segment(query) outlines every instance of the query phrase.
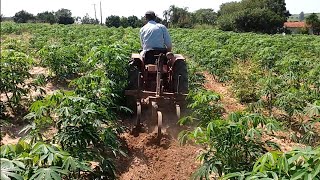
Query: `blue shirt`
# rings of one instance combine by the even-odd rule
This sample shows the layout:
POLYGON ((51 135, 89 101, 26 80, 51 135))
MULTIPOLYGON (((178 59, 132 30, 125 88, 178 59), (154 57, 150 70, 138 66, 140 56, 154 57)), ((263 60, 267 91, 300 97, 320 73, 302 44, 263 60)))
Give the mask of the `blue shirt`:
POLYGON ((171 38, 166 27, 164 25, 157 23, 154 21, 150 21, 140 29, 140 39, 143 50, 145 52, 154 48, 171 48, 172 46, 171 38))

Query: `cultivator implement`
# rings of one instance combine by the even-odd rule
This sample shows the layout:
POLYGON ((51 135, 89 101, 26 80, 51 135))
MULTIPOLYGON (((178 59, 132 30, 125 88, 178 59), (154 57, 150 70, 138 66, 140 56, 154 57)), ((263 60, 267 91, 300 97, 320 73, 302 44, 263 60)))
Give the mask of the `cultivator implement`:
POLYGON ((164 50, 156 50, 146 53, 145 59, 141 58, 140 54, 132 54, 131 58, 129 74, 129 88, 125 92, 125 96, 134 97, 133 99, 135 106, 131 105, 132 109, 136 110, 136 117, 135 126, 137 130, 141 126, 142 104, 151 107, 151 120, 157 120, 157 137, 160 143, 162 132, 161 132, 163 120, 163 115, 162 113, 170 108, 175 108, 176 119, 179 119, 181 115, 181 107, 184 107, 186 97, 188 88, 187 73, 187 69, 184 57, 178 54, 174 55, 170 52, 168 53, 164 50))

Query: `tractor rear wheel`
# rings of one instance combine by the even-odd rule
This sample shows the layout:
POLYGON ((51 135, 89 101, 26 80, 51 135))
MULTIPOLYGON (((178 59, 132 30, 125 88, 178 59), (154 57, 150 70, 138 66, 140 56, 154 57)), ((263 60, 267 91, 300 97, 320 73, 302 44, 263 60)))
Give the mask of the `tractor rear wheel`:
POLYGON ((141 78, 140 76, 141 72, 137 66, 135 65, 131 65, 130 63, 128 74, 128 88, 126 89, 133 90, 137 90, 139 85, 139 79, 141 83, 141 78))
POLYGON ((178 60, 174 63, 173 68, 173 91, 176 92, 183 93, 187 93, 188 91, 188 77, 187 66, 184 60, 178 60))
MULTIPOLYGON (((142 83, 141 72, 137 65, 136 66, 133 60, 129 65, 128 76, 128 84, 127 89, 130 90, 138 90, 141 86, 142 83)), ((130 109, 134 112, 134 115, 137 111, 137 107, 136 104, 137 98, 133 96, 128 96, 126 97, 127 107, 130 109)))

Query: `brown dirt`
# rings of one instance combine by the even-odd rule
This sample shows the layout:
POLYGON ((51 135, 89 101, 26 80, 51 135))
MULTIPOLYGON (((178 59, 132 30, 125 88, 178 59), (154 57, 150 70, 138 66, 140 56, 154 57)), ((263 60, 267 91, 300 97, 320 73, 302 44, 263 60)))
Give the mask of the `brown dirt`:
POLYGON ((205 88, 209 90, 211 90, 221 95, 221 103, 223 104, 225 111, 224 117, 225 116, 231 112, 240 111, 241 111, 245 109, 245 106, 239 103, 233 96, 230 89, 230 86, 227 85, 216 81, 213 75, 212 75, 207 72, 203 72, 203 76, 204 75, 206 79, 206 83, 204 85, 205 88))
MULTIPOLYGON (((48 82, 45 86, 41 87, 45 90, 46 94, 50 95, 54 93, 55 91, 63 89, 69 89, 66 86, 66 84, 57 84, 52 82, 48 82)), ((38 66, 39 67, 33 67, 29 72, 34 78, 37 74, 38 75, 42 74, 46 76, 50 73, 49 72, 48 68, 46 68, 38 66)), ((39 91, 32 91, 31 94, 32 97, 34 97, 41 94, 40 93, 39 91)), ((33 79, 29 80, 32 81, 33 79)))
MULTIPOLYGON (((124 141, 128 153, 128 157, 122 158, 117 162, 118 178, 122 180, 149 179, 165 180, 180 179, 189 179, 192 174, 196 170, 200 163, 196 159, 202 149, 194 145, 186 144, 188 145, 180 145, 177 139, 179 133, 182 129, 186 129, 189 127, 182 127, 176 124, 176 121, 174 117, 174 113, 167 109, 163 115, 163 126, 162 130, 163 134, 160 144, 158 143, 157 138, 155 122, 150 121, 150 114, 145 107, 142 119, 144 121, 142 131, 137 137, 129 133, 125 133, 122 137, 124 141)), ((132 128, 134 123, 134 118, 125 122, 128 126, 132 128)))
POLYGON ((165 134, 161 141, 161 145, 159 146, 156 141, 156 133, 142 133, 137 137, 133 137, 132 135, 126 134, 124 136, 128 145, 129 155, 128 157, 123 159, 121 163, 118 165, 119 175, 120 173, 119 180, 150 179, 168 180, 175 179, 189 179, 192 174, 200 163, 196 162, 196 157, 200 149, 194 146, 190 145, 180 146, 178 142, 167 134, 165 134))

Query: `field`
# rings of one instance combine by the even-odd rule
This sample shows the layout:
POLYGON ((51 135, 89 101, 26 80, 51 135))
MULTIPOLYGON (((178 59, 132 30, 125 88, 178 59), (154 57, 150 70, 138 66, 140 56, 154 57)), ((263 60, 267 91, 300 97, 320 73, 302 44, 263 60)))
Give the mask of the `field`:
POLYGON ((163 138, 159 146, 154 142, 155 134, 152 126, 135 138, 130 132, 132 124, 132 111, 127 107, 124 92, 126 85, 128 61, 131 53, 140 50, 138 33, 140 29, 124 28, 111 28, 89 25, 58 25, 1 23, 1 30, 1 149, 1 179, 173 179, 211 179, 220 178, 224 179, 251 178, 320 179, 320 125, 320 37, 304 35, 264 35, 249 33, 236 33, 213 30, 187 29, 170 29, 175 53, 183 54, 187 59, 189 78, 188 108, 178 123, 173 121, 169 114, 165 118, 166 126, 163 138))

